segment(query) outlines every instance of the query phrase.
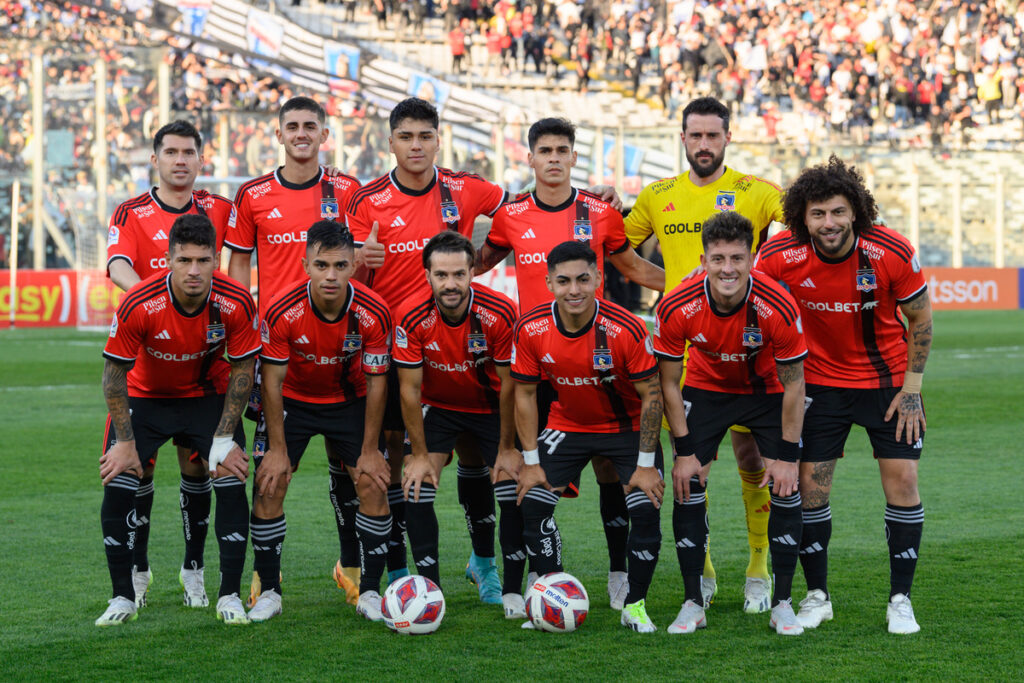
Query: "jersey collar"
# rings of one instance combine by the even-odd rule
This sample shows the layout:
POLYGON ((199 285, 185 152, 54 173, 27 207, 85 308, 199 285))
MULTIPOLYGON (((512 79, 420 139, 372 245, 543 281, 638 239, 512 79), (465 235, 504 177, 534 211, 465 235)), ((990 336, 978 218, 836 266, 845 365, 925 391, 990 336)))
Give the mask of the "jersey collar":
POLYGON ((354 287, 351 282, 347 282, 347 287, 346 300, 336 320, 330 320, 326 318, 316 305, 311 295, 311 281, 307 281, 307 299, 311 309, 316 317, 321 321, 327 324, 336 324, 344 320, 352 304, 354 297, 354 287))
POLYGON ((713 314, 720 317, 728 317, 733 315, 740 311, 746 304, 749 299, 752 289, 753 280, 752 275, 748 275, 748 282, 746 296, 734 307, 726 312, 719 309, 712 296, 710 290, 709 278, 705 275, 704 284, 704 290, 706 298, 709 304, 709 307, 713 314))
POLYGON ((430 192, 437 183, 439 175, 436 165, 434 167, 434 177, 426 187, 421 190, 416 190, 406 187, 399 182, 397 178, 396 169, 393 169, 389 174, 389 178, 393 185, 402 193, 411 196, 422 196, 430 192))
POLYGON ((189 313, 183 309, 174 295, 171 283, 171 273, 168 272, 165 279, 166 289, 173 306, 178 313, 184 317, 189 318, 193 318, 198 316, 205 310, 212 292, 212 287, 213 281, 211 278, 210 288, 207 294, 206 299, 203 305, 197 308, 195 312, 189 313))
POLYGON ((318 167, 318 173, 310 180, 300 184, 297 184, 286 181, 282 176, 280 172, 282 167, 278 167, 274 172, 275 179, 283 187, 290 190, 303 190, 311 188, 318 184, 321 180, 323 176, 323 169, 318 167))
POLYGON ((153 201, 165 212, 175 214, 186 214, 191 210, 195 202, 194 191, 190 196, 189 200, 182 208, 175 208, 165 203, 158 197, 157 192, 158 186, 153 186, 150 191, 150 195, 153 201))
POLYGON ((533 201, 538 208, 547 212, 556 213, 566 209, 574 204, 578 196, 578 190, 573 188, 568 199, 559 205, 555 206, 549 205, 541 202, 537 196, 535 191, 531 193, 533 201))
POLYGON ((859 247, 860 240, 860 236, 855 236, 855 240, 852 248, 846 255, 838 258, 830 258, 819 252, 817 250, 813 239, 810 240, 810 244, 812 251, 817 258, 824 263, 829 264, 839 264, 844 262, 851 258, 857 251, 859 247))
POLYGON ((556 301, 551 301, 552 312, 552 316, 555 322, 557 331, 564 336, 570 338, 578 338, 583 336, 589 332, 593 326, 597 316, 600 311, 600 299, 595 299, 595 309, 594 314, 590 321, 579 330, 575 332, 570 332, 564 327, 559 315, 556 301))
POLYGON ((438 316, 444 324, 452 328, 458 328, 465 322, 472 308, 473 304, 474 291, 471 286, 470 290, 469 299, 465 310, 462 316, 455 322, 450 322, 443 314, 437 304, 436 299, 434 299, 434 305, 438 312, 438 316))

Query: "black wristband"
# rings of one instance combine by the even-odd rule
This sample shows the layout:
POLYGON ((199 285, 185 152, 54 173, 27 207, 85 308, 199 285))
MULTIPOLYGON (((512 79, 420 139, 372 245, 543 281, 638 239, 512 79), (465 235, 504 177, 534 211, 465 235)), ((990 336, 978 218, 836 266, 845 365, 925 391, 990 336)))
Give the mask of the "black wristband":
POLYGON ((680 437, 674 437, 673 442, 675 449, 675 457, 683 457, 695 454, 692 435, 693 434, 689 433, 688 434, 680 437))
POLYGON ((790 442, 783 439, 781 440, 777 455, 779 460, 790 463, 795 463, 800 460, 801 452, 801 447, 799 443, 790 442))

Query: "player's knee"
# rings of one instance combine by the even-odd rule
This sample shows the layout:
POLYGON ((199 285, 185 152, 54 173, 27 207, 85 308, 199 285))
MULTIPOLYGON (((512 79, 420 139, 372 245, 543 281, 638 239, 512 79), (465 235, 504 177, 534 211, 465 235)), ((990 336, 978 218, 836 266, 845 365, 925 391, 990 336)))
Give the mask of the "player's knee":
POLYGON ((389 509, 387 495, 369 481, 369 477, 363 476, 357 484, 356 489, 359 500, 359 510, 362 514, 372 516, 380 516, 389 514, 389 509))
POLYGON ((764 465, 758 448, 755 440, 752 434, 730 431, 732 445, 738 468, 741 470, 750 472, 762 469, 764 465))
POLYGON ((919 502, 918 475, 915 461, 905 460, 883 461, 882 472, 882 480, 887 502, 898 505, 912 505, 919 502))

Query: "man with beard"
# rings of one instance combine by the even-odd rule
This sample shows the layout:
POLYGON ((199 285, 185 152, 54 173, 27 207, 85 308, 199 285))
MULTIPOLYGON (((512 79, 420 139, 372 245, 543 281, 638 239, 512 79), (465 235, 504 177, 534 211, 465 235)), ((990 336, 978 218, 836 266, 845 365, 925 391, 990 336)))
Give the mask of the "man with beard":
MULTIPOLYGON (((735 211, 750 220, 754 228, 753 252, 767 239, 770 223, 783 220, 780 188, 756 176, 748 175, 724 165, 725 150, 731 138, 729 109, 712 97, 703 97, 690 102, 683 111, 681 136, 690 168, 686 173, 654 182, 643 189, 625 223, 626 234, 634 248, 655 234, 664 256, 666 294, 699 265, 702 252, 701 225, 717 211, 735 211)), ((769 492, 760 484, 764 477, 764 465, 753 438, 745 428, 735 427, 730 433, 741 480, 742 496, 746 512, 750 555, 744 590, 744 610, 749 613, 765 612, 770 608, 771 584, 767 565, 769 492)), ((716 575, 708 552, 702 580, 704 604, 709 605, 717 591, 716 575)))

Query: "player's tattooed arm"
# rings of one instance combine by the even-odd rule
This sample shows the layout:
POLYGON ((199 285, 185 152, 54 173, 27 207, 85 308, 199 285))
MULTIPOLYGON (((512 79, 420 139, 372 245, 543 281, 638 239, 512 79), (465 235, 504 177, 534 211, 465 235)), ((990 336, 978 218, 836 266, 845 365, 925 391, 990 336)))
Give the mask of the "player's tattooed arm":
POLYGON ((224 436, 232 436, 239 419, 248 402, 254 380, 255 356, 243 360, 232 361, 228 381, 228 386, 221 418, 214 435, 215 437, 224 436))
POLYGON ((930 301, 927 290, 920 295, 900 307, 908 322, 908 370, 912 372, 923 372, 930 350, 932 340, 933 326, 930 301))
POLYGON ((903 388, 893 399, 885 415, 886 422, 897 416, 895 437, 898 441, 905 438, 907 444, 912 444, 922 436, 926 428, 926 422, 920 395, 921 381, 932 342, 932 317, 930 300, 926 289, 918 296, 900 306, 901 311, 908 321, 907 375, 905 376, 903 388))
POLYGON ((782 438, 791 443, 798 443, 801 435, 803 422, 805 395, 805 386, 802 360, 791 363, 776 363, 777 376, 784 389, 782 412, 782 438))
POLYGON ((634 383, 642 401, 640 427, 640 443, 639 450, 645 452, 654 452, 658 446, 664 407, 662 396, 660 375, 656 372, 653 376, 643 381, 634 383))
POLYGON ((127 374, 132 364, 117 362, 106 358, 104 368, 102 382, 103 392, 118 441, 129 441, 135 439, 132 427, 127 384, 127 374))
POLYGON ((480 275, 487 272, 500 263, 507 257, 510 252, 509 250, 499 250, 494 248, 485 242, 483 246, 477 251, 476 264, 474 268, 474 275, 480 275))

